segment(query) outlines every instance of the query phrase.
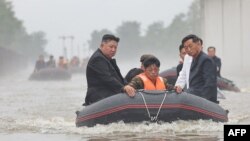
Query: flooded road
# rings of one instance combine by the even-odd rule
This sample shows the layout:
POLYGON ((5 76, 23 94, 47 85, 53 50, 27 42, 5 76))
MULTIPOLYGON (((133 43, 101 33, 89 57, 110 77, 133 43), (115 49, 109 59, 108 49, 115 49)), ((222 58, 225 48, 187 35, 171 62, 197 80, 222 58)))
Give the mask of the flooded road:
POLYGON ((49 141, 76 141, 99 140, 103 140, 107 141, 114 140, 136 140, 156 141, 169 139, 172 140, 215 140, 213 141, 223 140, 223 124, 250 124, 250 101, 250 80, 247 78, 234 78, 236 84, 240 87, 243 92, 239 93, 224 91, 226 99, 220 100, 220 105, 224 108, 229 110, 229 123, 218 123, 211 121, 200 120, 198 121, 178 121, 171 123, 167 123, 157 124, 153 123, 147 124, 143 123, 131 124, 124 124, 123 122, 115 123, 108 125, 99 125, 90 128, 84 127, 77 128, 75 125, 75 111, 79 110, 83 108, 81 105, 84 101, 86 90, 86 80, 84 74, 79 74, 73 75, 71 81, 30 81, 28 80, 30 70, 7 77, 2 77, 0 81, 0 91, 1 95, 0 100, 0 141, 34 141, 32 140, 40 141, 46 140, 49 141))

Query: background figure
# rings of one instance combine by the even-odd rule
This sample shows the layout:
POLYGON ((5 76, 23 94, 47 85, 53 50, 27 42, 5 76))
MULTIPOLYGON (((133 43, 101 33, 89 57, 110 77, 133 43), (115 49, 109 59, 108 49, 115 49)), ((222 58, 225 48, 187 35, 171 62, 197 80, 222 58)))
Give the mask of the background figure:
POLYGON ((221 64, 222 66, 221 61, 221 59, 220 58, 216 56, 216 51, 215 47, 211 46, 209 48, 208 46, 207 52, 208 56, 212 58, 216 65, 217 69, 217 76, 221 77, 221 72, 220 74, 221 68, 221 64))
POLYGON ((68 63, 67 59, 66 59, 62 56, 59 57, 58 66, 59 68, 66 69, 68 68, 68 63))
POLYGON ((130 82, 132 79, 133 78, 137 75, 143 72, 144 70, 143 61, 151 57, 154 57, 154 55, 149 54, 145 54, 140 57, 141 67, 139 68, 134 68, 132 69, 126 74, 125 79, 127 82, 130 82))
POLYGON ((70 67, 79 67, 80 63, 80 61, 78 57, 76 56, 75 56, 71 59, 70 63, 70 67))
POLYGON ((46 67, 49 68, 55 68, 56 66, 55 59, 54 61, 54 56, 52 55, 50 55, 49 59, 46 63, 46 67))
POLYGON ((44 60, 44 56, 42 55, 41 54, 36 62, 34 72, 36 72, 40 71, 40 70, 45 68, 46 66, 46 64, 44 60))
POLYGON ((184 58, 186 54, 185 48, 184 47, 182 43, 179 47, 179 53, 180 59, 179 64, 178 64, 176 69, 177 73, 177 78, 179 76, 179 72, 180 72, 183 66, 184 58))

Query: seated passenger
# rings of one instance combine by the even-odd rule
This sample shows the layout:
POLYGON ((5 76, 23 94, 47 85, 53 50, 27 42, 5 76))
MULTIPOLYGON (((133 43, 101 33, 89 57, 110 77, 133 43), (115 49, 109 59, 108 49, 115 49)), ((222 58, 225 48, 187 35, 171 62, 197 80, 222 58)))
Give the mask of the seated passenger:
POLYGON ((78 57, 76 56, 75 56, 71 59, 70 64, 70 66, 73 67, 79 67, 80 61, 78 57))
POLYGON ((68 68, 68 64, 67 59, 66 59, 62 56, 59 57, 58 67, 63 69, 67 69, 68 68))
POLYGON ((52 55, 50 55, 49 59, 46 63, 47 68, 55 68, 56 66, 55 59, 54 61, 54 56, 52 55))
POLYGON ((41 54, 36 62, 34 72, 36 72, 40 71, 40 70, 45 68, 46 66, 46 64, 44 60, 44 56, 42 55, 41 54))
POLYGON ((143 62, 145 59, 152 57, 154 57, 154 56, 149 54, 145 54, 143 55, 142 55, 140 59, 141 65, 141 67, 139 68, 134 68, 129 71, 125 77, 125 80, 128 82, 130 82, 132 79, 133 78, 137 75, 143 72, 144 71, 143 62))
POLYGON ((173 87, 168 84, 166 79, 159 76, 159 72, 160 62, 156 57, 150 57, 143 61, 144 71, 144 72, 140 74, 133 78, 129 84, 124 87, 124 91, 127 92, 127 86, 131 86, 136 89, 153 90, 169 90, 173 87))

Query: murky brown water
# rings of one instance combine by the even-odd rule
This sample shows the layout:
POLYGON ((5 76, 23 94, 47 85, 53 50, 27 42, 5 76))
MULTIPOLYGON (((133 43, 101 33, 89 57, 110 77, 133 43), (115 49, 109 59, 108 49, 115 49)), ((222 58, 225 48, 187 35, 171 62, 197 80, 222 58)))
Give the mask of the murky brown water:
MULTIPOLYGON (((82 109, 81 105, 84 99, 86 90, 86 81, 84 75, 73 75, 72 80, 68 81, 54 81, 44 82, 30 81, 28 80, 29 74, 28 72, 24 72, 8 77, 3 77, 0 81, 0 91, 1 95, 0 100, 0 141, 34 141, 32 140, 40 141, 46 140, 49 141, 78 141, 93 140, 97 141, 102 140, 106 141, 115 140, 135 140, 160 141, 168 139, 171 140, 207 140, 211 141, 223 140, 223 127, 224 123, 218 123, 210 121, 198 120, 200 121, 177 121, 172 123, 154 124, 133 124, 115 123, 108 125, 100 125, 90 128, 85 127, 77 128, 75 125, 75 111, 82 109)), ((236 83, 243 91, 242 93, 238 93, 223 91, 225 93, 226 99, 222 100, 220 104, 222 107, 229 110, 229 121, 227 124, 250 124, 250 101, 250 81, 246 78, 241 79, 236 77, 234 79, 236 83)))

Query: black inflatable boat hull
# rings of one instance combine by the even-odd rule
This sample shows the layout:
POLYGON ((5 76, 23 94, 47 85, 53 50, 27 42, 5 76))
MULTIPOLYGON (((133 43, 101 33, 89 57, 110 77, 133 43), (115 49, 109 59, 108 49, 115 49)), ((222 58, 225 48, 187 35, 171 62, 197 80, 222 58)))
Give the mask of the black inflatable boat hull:
POLYGON ((220 107, 219 105, 194 95, 185 93, 180 94, 172 93, 168 92, 164 101, 165 92, 158 92, 153 94, 149 94, 144 92, 138 92, 135 97, 131 98, 126 95, 127 94, 122 93, 112 96, 85 107, 82 111, 77 111, 76 124, 77 127, 84 126, 94 126, 97 124, 107 124, 115 122, 122 121, 126 123, 149 121, 156 120, 156 116, 157 117, 157 121, 169 122, 177 120, 196 120, 201 119, 208 120, 210 119, 214 121, 222 122, 226 122, 229 118, 227 116, 228 112, 220 107), (143 98, 143 96, 146 102, 146 106, 143 98), (158 117, 157 116, 158 111, 159 112, 158 117))

